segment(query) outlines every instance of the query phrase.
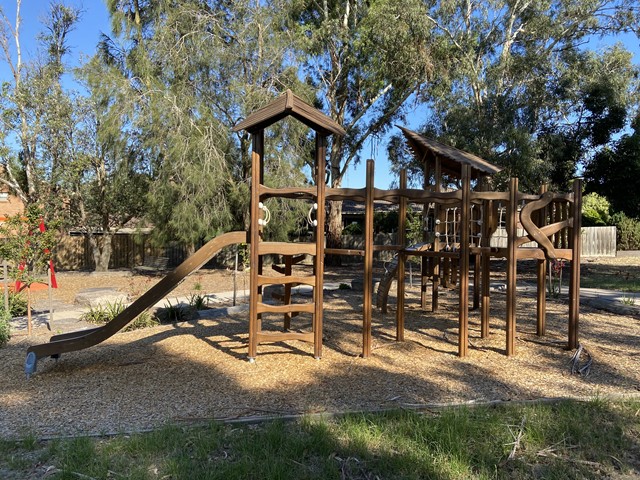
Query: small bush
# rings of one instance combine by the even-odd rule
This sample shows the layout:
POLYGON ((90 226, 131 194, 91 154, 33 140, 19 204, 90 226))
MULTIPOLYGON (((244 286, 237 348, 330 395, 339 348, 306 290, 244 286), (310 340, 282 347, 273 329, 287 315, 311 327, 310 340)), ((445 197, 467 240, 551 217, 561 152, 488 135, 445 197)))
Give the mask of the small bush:
MULTIPOLYGON (((120 302, 108 303, 105 305, 99 305, 95 307, 91 307, 89 311, 81 315, 81 320, 91 323, 102 325, 111 321, 125 309, 125 306, 120 302)), ((159 325, 159 321, 154 318, 147 312, 143 312, 126 327, 123 331, 126 332, 142 328, 145 328, 159 325)))
POLYGON ((132 322, 122 331, 126 332, 131 331, 139 329, 152 327, 160 325, 160 322, 155 318, 148 312, 143 312, 132 322))
POLYGON ((583 226, 605 226, 610 225, 611 218, 609 214, 610 210, 610 203, 606 198, 596 193, 589 193, 583 197, 582 214, 582 218, 583 226))
POLYGON ((190 294, 188 301, 189 305, 197 310, 203 310, 208 308, 208 301, 207 296, 198 293, 190 294))
POLYGON ((94 307, 92 306, 89 311, 81 315, 81 320, 100 325, 108 323, 124 310, 124 305, 120 302, 113 303, 108 303, 105 305, 98 305, 94 307))
POLYGON ((640 249, 640 220, 627 217, 624 213, 620 212, 613 215, 612 220, 617 229, 617 246, 618 250, 636 250, 640 249))
POLYGON ((0 310, 0 348, 7 344, 10 338, 10 327, 9 322, 11 315, 4 310, 4 306, 0 310))
POLYGON ((342 234, 345 235, 362 235, 363 233, 363 227, 360 223, 356 222, 353 222, 343 228, 342 234))
POLYGON ((23 316, 27 314, 27 298, 23 294, 14 292, 10 292, 8 299, 10 317, 23 316))
POLYGON ((155 315, 161 324, 167 324, 177 322, 189 321, 198 317, 196 307, 192 305, 182 305, 178 304, 174 305, 169 301, 167 301, 167 307, 159 308, 156 312, 155 315))

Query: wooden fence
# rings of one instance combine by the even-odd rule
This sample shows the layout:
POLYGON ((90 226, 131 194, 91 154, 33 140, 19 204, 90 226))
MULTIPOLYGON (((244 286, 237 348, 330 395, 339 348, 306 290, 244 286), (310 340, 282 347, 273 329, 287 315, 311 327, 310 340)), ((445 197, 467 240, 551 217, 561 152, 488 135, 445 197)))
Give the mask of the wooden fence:
MULTIPOLYGON (((109 269, 129 269, 135 266, 143 264, 145 258, 152 256, 163 256, 169 258, 168 267, 175 267, 187 258, 187 250, 184 246, 174 243, 161 247, 153 246, 148 235, 118 234, 113 236, 112 243, 112 253, 109 265, 109 269)), ((81 235, 63 237, 55 251, 54 260, 57 270, 93 270, 95 266, 88 237, 81 235)), ((616 227, 584 227, 582 231, 582 256, 616 256, 616 227)), ((355 249, 363 248, 363 236, 343 236, 343 247, 355 249)), ((395 244, 396 234, 376 234, 374 243, 378 245, 395 244)), ((499 228, 491 241, 491 245, 495 247, 506 246, 506 234, 501 237, 499 228)), ((377 259, 388 260, 393 256, 393 252, 374 252, 377 259)), ((220 262, 227 263, 232 262, 233 252, 229 251, 222 254, 220 262)), ((348 261, 354 261, 352 257, 345 257, 348 261)))
POLYGON ((616 256, 616 226, 607 226, 605 227, 584 227, 582 230, 582 256, 588 257, 589 256, 616 256))
MULTIPOLYGON (((108 269, 127 269, 143 264, 145 258, 151 256, 165 256, 169 258, 169 267, 178 266, 187 256, 185 247, 177 244, 171 244, 164 247, 158 247, 151 244, 148 235, 119 234, 112 236, 112 251, 108 269)), ((63 237, 54 252, 54 262, 58 270, 94 270, 95 264, 88 236, 82 235, 68 235, 63 237)))
MULTIPOLYGON (((112 251, 108 269, 130 269, 143 263, 147 257, 168 257, 168 268, 174 268, 184 261, 188 256, 188 248, 176 242, 171 242, 164 246, 159 247, 152 244, 149 234, 117 234, 112 237, 112 251)), ((65 235, 54 250, 54 260, 57 270, 95 270, 95 264, 88 236, 82 235, 65 235)), ((222 265, 232 265, 236 249, 232 246, 224 249, 210 262, 205 266, 222 265)), ((197 250, 204 242, 194 245, 197 250)))

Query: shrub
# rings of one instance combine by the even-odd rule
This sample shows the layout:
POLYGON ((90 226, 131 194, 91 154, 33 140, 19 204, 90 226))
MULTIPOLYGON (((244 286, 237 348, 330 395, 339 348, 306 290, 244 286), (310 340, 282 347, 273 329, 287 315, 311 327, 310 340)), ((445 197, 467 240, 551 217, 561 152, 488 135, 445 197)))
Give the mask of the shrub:
POLYGON ((149 313, 145 311, 141 314, 122 331, 126 332, 131 331, 143 328, 147 328, 160 325, 160 322, 149 313))
POLYGON ((359 223, 354 221, 348 225, 343 228, 342 234, 345 235, 362 235, 363 233, 363 226, 359 223))
POLYGON ((27 314, 27 298, 23 294, 14 292, 9 292, 8 300, 10 317, 23 316, 27 314))
POLYGON ((167 301, 167 307, 159 308, 156 312, 156 316, 161 323, 164 324, 187 321, 197 318, 197 309, 192 305, 184 305, 178 304, 174 305, 169 301, 167 301))
POLYGON ((627 217, 624 213, 620 212, 613 215, 612 219, 613 223, 617 228, 617 250, 636 250, 640 249, 640 220, 627 217))
POLYGON ((610 209, 610 203, 605 197, 595 193, 589 193, 583 197, 582 214, 583 226, 606 226, 611 224, 610 209))
MULTIPOLYGON (((95 307, 91 307, 89 311, 81 315, 81 320, 100 325, 105 324, 111 321, 125 309, 125 306, 120 302, 108 303, 105 305, 99 305, 95 307)), ((127 326, 123 331, 126 332, 142 328, 145 328, 159 325, 159 321, 155 319, 147 312, 143 312, 131 322, 127 326)))
POLYGON ((3 306, 0 310, 0 347, 1 347, 7 344, 10 338, 10 328, 9 321, 11 317, 9 313, 4 310, 3 306))
POLYGON ((199 293, 195 293, 190 295, 188 301, 189 305, 197 310, 203 310, 208 308, 208 300, 207 296, 199 293))

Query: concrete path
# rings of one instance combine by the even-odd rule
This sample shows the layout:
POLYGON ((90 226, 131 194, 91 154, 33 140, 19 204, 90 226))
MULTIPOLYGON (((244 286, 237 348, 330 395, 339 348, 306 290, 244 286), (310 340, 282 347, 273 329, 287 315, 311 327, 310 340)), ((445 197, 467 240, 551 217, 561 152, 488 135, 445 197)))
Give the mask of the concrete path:
MULTIPOLYGON (((582 288, 580 298, 580 304, 617 314, 640 318, 640 294, 630 294, 611 290, 588 288, 582 288)), ((238 290, 236 294, 236 306, 232 306, 234 291, 206 294, 207 302, 211 309, 199 311, 199 318, 218 318, 248 309, 248 290, 238 290)), ((61 333, 86 329, 95 327, 95 325, 80 320, 82 314, 89 310, 85 307, 65 304, 54 301, 54 311, 50 325, 53 333, 61 333)), ((48 310, 48 304, 40 304, 41 310, 36 309, 32 316, 33 328, 46 328, 50 317, 48 310)), ((168 297, 157 303, 153 308, 162 308, 170 305, 189 305, 189 297, 168 297)), ((26 331, 27 325, 26 317, 15 317, 10 323, 12 330, 21 332, 26 331)), ((522 284, 517 287, 518 292, 529 294, 535 293, 535 285, 522 284)), ((292 289, 292 294, 310 295, 312 287, 300 286, 292 289)), ((505 292, 506 284, 496 283, 491 286, 492 292, 505 292)), ((336 290, 340 288, 338 284, 327 283, 324 290, 336 290)), ((564 286, 560 297, 567 298, 568 289, 564 286)))

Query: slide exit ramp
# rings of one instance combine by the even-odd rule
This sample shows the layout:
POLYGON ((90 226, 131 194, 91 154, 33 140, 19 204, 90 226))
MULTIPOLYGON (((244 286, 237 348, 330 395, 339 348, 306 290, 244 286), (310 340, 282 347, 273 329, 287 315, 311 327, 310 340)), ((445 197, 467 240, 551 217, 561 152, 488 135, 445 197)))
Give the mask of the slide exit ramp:
POLYGON ((104 341, 125 327, 139 315, 160 301, 178 285, 186 276, 202 267, 223 248, 230 245, 242 243, 247 243, 247 231, 237 231, 223 234, 212 239, 181 264, 108 323, 100 327, 52 336, 49 343, 31 346, 27 350, 27 355, 25 363, 25 371, 27 378, 36 371, 38 359, 49 356, 57 358, 63 353, 75 351, 91 347, 104 341))

